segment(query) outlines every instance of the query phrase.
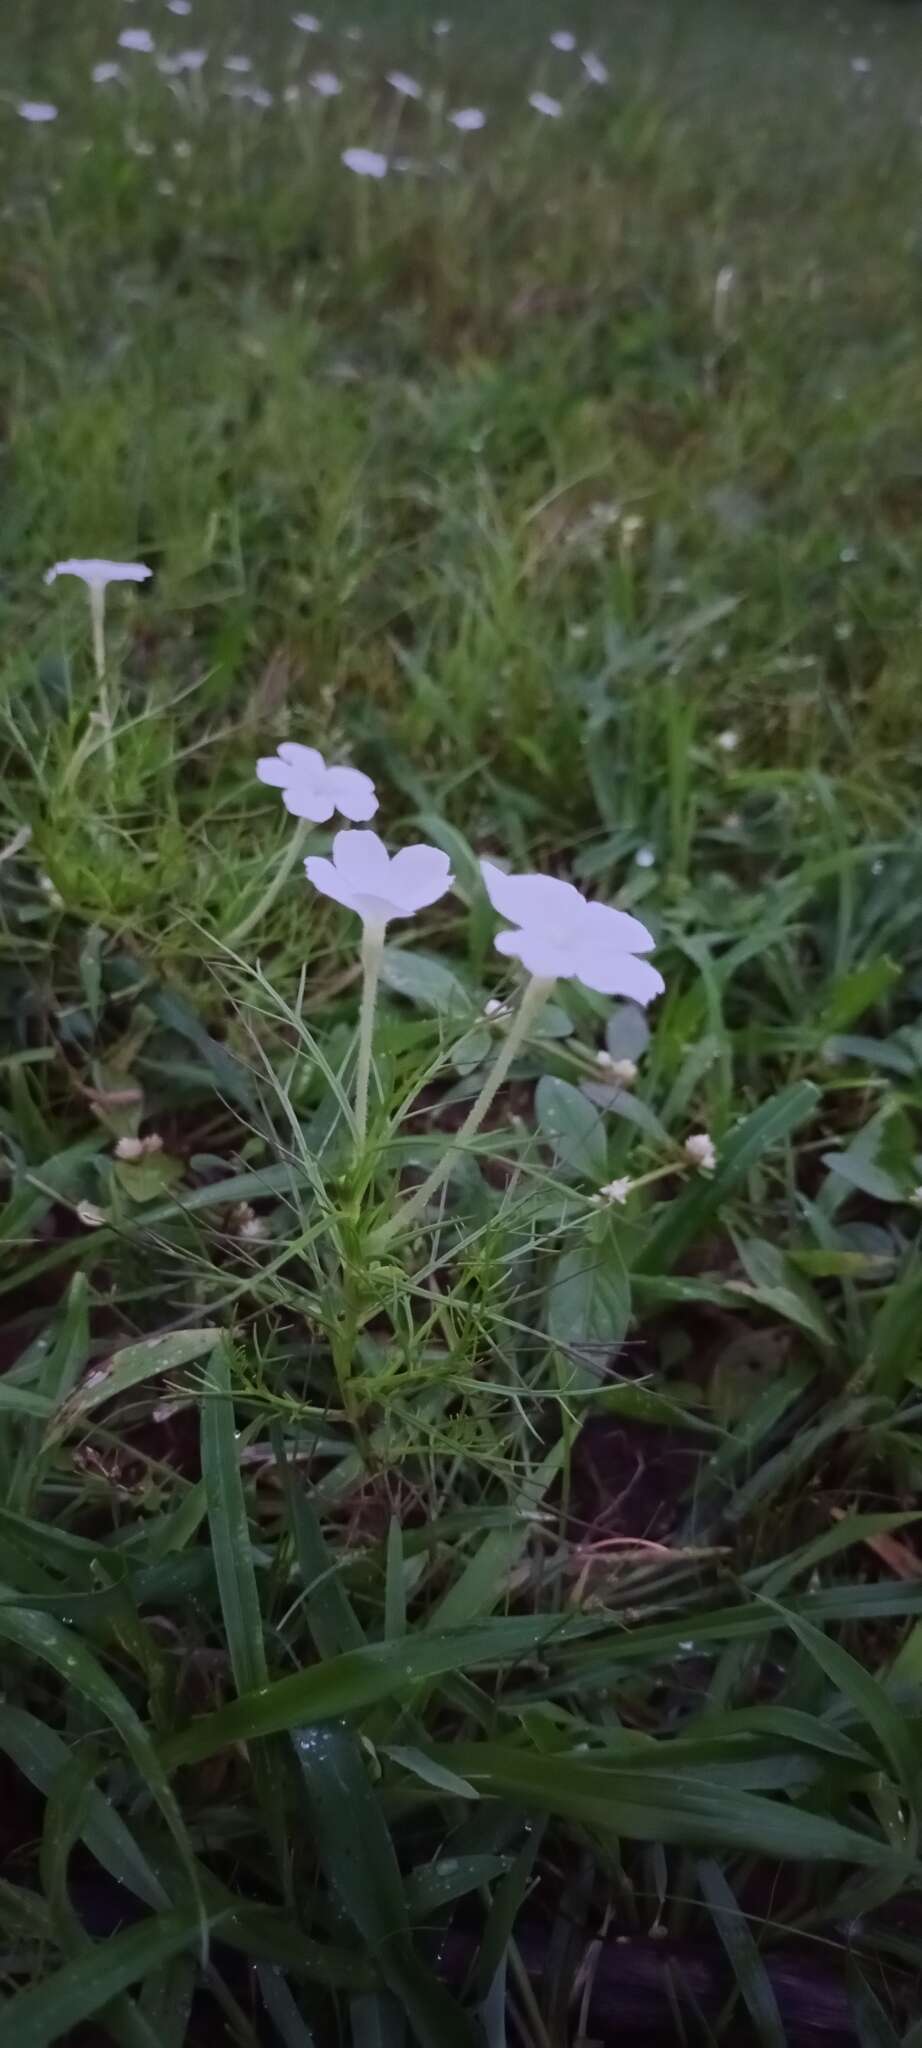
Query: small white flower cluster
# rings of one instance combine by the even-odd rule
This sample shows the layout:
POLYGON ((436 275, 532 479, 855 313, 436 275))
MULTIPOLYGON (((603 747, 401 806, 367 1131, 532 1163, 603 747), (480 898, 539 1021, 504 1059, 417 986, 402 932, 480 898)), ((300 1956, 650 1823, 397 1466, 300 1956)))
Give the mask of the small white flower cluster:
MULTIPOLYGON (((636 918, 603 904, 589 901, 573 884, 537 874, 510 875, 485 858, 479 865, 490 904, 510 926, 496 937, 496 950, 519 961, 533 979, 547 983, 571 977, 597 993, 625 996, 645 1006, 665 988, 661 974, 643 957, 654 948, 653 934, 636 918)), ((366 929, 382 931, 392 919, 410 916, 438 901, 454 884, 448 857, 440 848, 418 843, 391 855, 376 832, 341 830, 334 837, 330 858, 311 854, 305 861, 307 877, 319 892, 359 915, 366 929)), ((373 780, 356 768, 328 764, 318 750, 286 740, 273 756, 261 757, 255 770, 260 781, 281 791, 286 809, 297 818, 324 824, 337 812, 355 823, 372 819, 379 805, 373 780)), ((615 1078, 636 1079, 636 1068, 630 1062, 621 1064, 615 1078)))
POLYGON ((152 1133, 145 1137, 133 1136, 123 1136, 119 1138, 115 1147, 115 1157, 121 1161, 136 1162, 146 1157, 160 1153, 163 1149, 163 1139, 158 1133, 152 1133))

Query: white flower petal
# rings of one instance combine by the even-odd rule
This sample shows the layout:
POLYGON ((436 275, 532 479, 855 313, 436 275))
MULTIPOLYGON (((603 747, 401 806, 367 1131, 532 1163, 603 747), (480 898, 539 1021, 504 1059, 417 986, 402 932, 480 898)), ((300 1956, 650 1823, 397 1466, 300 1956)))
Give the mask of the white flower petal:
POLYGON ((625 996, 644 1006, 664 991, 663 976, 645 960, 628 953, 604 957, 593 944, 578 950, 572 971, 586 987, 603 994, 625 996))
POLYGON ((317 71, 309 76, 309 83, 317 94, 322 97, 336 97, 343 91, 342 83, 338 76, 330 71, 317 71))
POLYGON ((384 178, 388 169, 388 158, 380 153, 366 148, 352 147, 341 152, 341 160, 344 166, 357 175, 368 177, 379 180, 384 178))
POLYGON ((258 758, 256 765, 256 776, 263 784, 285 790, 292 778, 292 770, 276 756, 258 758))
POLYGON ((91 588, 103 588, 111 582, 130 581, 138 583, 147 580, 153 573, 149 566, 139 563, 119 562, 96 558, 68 558, 53 565, 45 574, 44 582, 51 584, 59 575, 70 575, 78 578, 91 588))
POLYGON ((580 923, 580 942, 590 941, 600 955, 610 952, 648 953, 654 949, 655 941, 649 930, 636 918, 602 903, 593 902, 586 904, 580 923))
POLYGON ((140 53, 149 54, 153 52, 155 47, 153 36, 147 29, 139 28, 127 28, 118 35, 118 42, 120 47, 140 53))
POLYGON ((389 891, 394 901, 406 907, 406 915, 434 903, 452 886, 453 880, 448 856, 440 849, 424 844, 415 844, 398 852, 391 861, 389 891))
POLYGON ((387 899, 390 897, 390 860, 384 843, 375 832, 342 830, 334 836, 332 852, 337 872, 354 893, 360 891, 387 899))
POLYGON ((355 893, 331 861, 323 857, 308 856, 304 864, 308 879, 320 893, 353 911, 357 910, 355 893))
POLYGON ((398 70, 386 73, 386 80, 397 93, 402 96, 417 99, 422 97, 422 86, 413 77, 398 70))
POLYGON ((495 910, 516 924, 546 928, 550 923, 573 922, 585 906, 584 899, 573 885, 536 874, 509 875, 489 861, 481 860, 480 865, 486 891, 495 910))
POLYGON ((543 116, 550 118, 558 118, 562 112, 562 103, 555 98, 540 91, 534 91, 529 96, 529 103, 533 109, 543 116))
POLYGON ((345 817, 356 822, 365 822, 377 813, 378 803, 374 782, 363 772, 351 767, 329 767, 325 777, 325 788, 331 798, 336 809, 345 817))
POLYGON ((295 777, 284 789, 283 802, 286 809, 293 816, 316 823, 327 823, 334 814, 336 806, 323 784, 317 784, 295 777))
POLYGON ((495 949, 505 956, 517 958, 530 974, 546 979, 552 979, 573 974, 570 950, 536 930, 504 931, 498 934, 495 941, 495 949))
POLYGON ((316 779, 323 776, 326 766, 323 755, 318 750, 294 741, 284 741, 279 745, 278 754, 282 761, 291 765, 300 776, 316 779))
POLYGON ((449 113, 447 117, 450 123, 462 132, 474 132, 483 128, 486 121, 486 114, 478 107, 465 107, 449 113))
POLYGON ((18 103, 17 110, 21 118, 30 123, 40 125, 55 121, 58 117, 58 108, 53 103, 37 101, 23 101, 18 103))

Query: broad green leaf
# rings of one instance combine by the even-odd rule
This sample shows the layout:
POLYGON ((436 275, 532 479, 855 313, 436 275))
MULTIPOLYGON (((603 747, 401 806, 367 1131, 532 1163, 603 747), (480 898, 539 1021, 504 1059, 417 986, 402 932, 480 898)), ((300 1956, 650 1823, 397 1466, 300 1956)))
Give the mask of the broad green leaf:
POLYGON ((446 1017, 468 1017, 474 1007, 472 998, 458 977, 439 958, 396 945, 386 945, 383 950, 381 965, 381 980, 388 989, 410 1001, 416 1006, 446 1017))
POLYGON ((596 1110, 581 1091, 569 1083, 546 1074, 539 1081, 535 1097, 535 1110, 538 1127, 553 1147, 555 1165, 560 1172, 585 1177, 596 1187, 604 1180, 607 1161, 607 1146, 604 1125, 596 1110))
POLYGON ((650 1041, 650 1026, 644 1011, 638 1004, 626 1001, 615 1006, 606 1026, 606 1043, 609 1054, 613 1060, 632 1059, 635 1063, 640 1060, 650 1041))
POLYGON ((606 1368, 620 1348, 629 1326, 631 1307, 630 1284, 618 1241, 617 1226, 605 1212, 599 1212, 586 1229, 584 1240, 561 1254, 552 1269, 547 1294, 547 1330, 552 1342, 576 1356, 593 1380, 602 1380, 606 1368))

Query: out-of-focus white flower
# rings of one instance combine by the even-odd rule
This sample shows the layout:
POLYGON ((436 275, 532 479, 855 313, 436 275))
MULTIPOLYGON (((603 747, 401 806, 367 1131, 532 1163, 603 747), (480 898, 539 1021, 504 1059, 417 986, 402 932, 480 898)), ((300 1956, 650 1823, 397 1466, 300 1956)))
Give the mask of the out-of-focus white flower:
POLYGON ((342 83, 338 76, 330 70, 320 70, 311 74, 308 82, 319 96, 327 98, 338 96, 343 90, 342 83))
POLYGON ((311 14, 303 13, 297 13, 292 16, 292 24, 306 34, 314 34, 319 33, 321 26, 319 19, 311 14))
POLYGON ((691 1135, 685 1142, 684 1149, 687 1157, 698 1170, 706 1174, 713 1173, 717 1165, 717 1152, 712 1138, 708 1133, 702 1132, 691 1135))
POLYGON ((129 581, 138 583, 147 580, 153 573, 149 566, 141 563, 132 563, 95 558, 70 558, 56 563, 46 571, 44 579, 46 584, 52 584, 60 575, 68 575, 81 579, 89 589, 103 589, 111 582, 129 581))
POLYGON ((562 112, 562 105, 560 101, 538 89, 529 95, 529 105, 537 112, 543 116, 550 118, 558 118, 562 112))
POLYGON ((636 1062, 629 1057, 615 1058, 604 1049, 596 1053, 597 1064, 610 1074, 612 1078, 624 1087, 630 1087, 636 1082, 639 1070, 636 1062))
POLYGON ((152 1133, 145 1137, 125 1136, 119 1138, 115 1147, 115 1157, 121 1161, 136 1162, 146 1157, 160 1153, 163 1149, 163 1140, 159 1133, 152 1133))
POLYGON ((635 855, 635 864, 642 869, 651 869, 655 864, 656 858, 654 850, 648 846, 642 846, 635 855))
POLYGON ((447 118, 452 125, 463 132, 473 132, 483 128, 486 121, 486 116, 482 109, 474 107, 467 107, 449 113, 447 118))
POLYGON ((224 59, 224 69, 236 74, 246 74, 252 70, 252 60, 244 54, 233 54, 224 59))
POLYGON ((399 70, 395 70, 386 73, 386 81, 400 96, 415 99, 421 99, 423 90, 422 85, 411 76, 399 70))
POLYGON ((141 54, 152 54, 155 48, 154 38, 149 30, 142 28, 125 28, 118 36, 118 43, 121 48, 141 54))
POLYGON ((511 876, 484 859, 480 863, 485 886, 494 909, 519 929, 501 932, 495 942, 498 952, 519 959, 531 975, 542 979, 575 978, 596 992, 627 996, 644 1005, 664 990, 662 975, 640 956, 654 949, 654 937, 637 919, 603 904, 588 901, 574 885, 536 874, 511 876))
POLYGON ((179 52, 173 62, 177 72, 198 73, 204 66, 208 57, 208 50, 201 48, 191 48, 179 52))
POLYGON ((595 53, 588 51, 581 53, 581 62, 586 76, 591 83, 601 86, 608 82, 609 73, 607 67, 595 53))
POLYGON ((310 855, 305 862, 306 875, 318 891, 359 915, 365 925, 379 930, 394 918, 408 917, 437 901, 454 883, 448 858, 440 849, 424 844, 411 845, 391 857, 377 833, 344 830, 335 835, 331 860, 310 855))
POLYGON ((549 40, 552 47, 559 52, 570 53, 576 49, 576 37, 570 30, 557 30, 551 34, 549 40))
POLYGON ((724 753, 732 753, 736 751, 739 745, 739 734, 735 729, 726 728, 717 737, 717 745, 724 753))
POLYGON ((858 75, 866 75, 872 70, 872 61, 868 57, 860 56, 855 56, 850 60, 852 71, 858 75))
POLYGON ((57 119, 59 110, 53 103, 48 102, 24 100, 18 103, 17 110, 21 118, 29 123, 38 125, 50 123, 57 119))
POLYGON ((168 11, 175 15, 184 17, 190 15, 192 11, 191 0, 166 0, 168 11))
POLYGON ((510 1014, 510 1005, 495 998, 490 998, 485 1004, 483 1010, 483 1016, 491 1021, 499 1019, 510 1014))
POLYGON ((341 153, 341 160, 344 166, 357 175, 379 180, 386 176, 389 166, 388 158, 385 154, 361 147, 349 147, 341 153))
POLYGON ((440 39, 450 33, 452 24, 449 20, 442 18, 432 24, 432 35, 440 39))
POLYGON ((615 1179, 601 1187, 592 1199, 595 1206, 625 1205, 634 1185, 630 1178, 626 1178, 615 1179))
POLYGON ((364 822, 375 816, 378 806, 374 783, 366 774, 349 766, 328 766, 320 751, 291 741, 281 743, 275 756, 259 758, 255 772, 260 782, 282 790, 285 807, 293 816, 324 824, 338 811, 353 822, 364 822))
POLYGON ((123 75, 122 67, 116 61, 105 61, 93 66, 91 73, 91 81, 95 84, 100 85, 119 80, 123 75))

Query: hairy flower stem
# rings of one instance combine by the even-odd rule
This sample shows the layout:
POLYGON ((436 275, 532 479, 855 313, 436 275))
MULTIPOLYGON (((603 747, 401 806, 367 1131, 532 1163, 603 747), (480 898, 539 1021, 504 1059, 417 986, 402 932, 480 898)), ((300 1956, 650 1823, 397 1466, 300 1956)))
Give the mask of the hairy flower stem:
POLYGON ((254 927, 259 924, 278 896, 303 850, 310 828, 304 821, 300 821, 289 839, 284 853, 267 887, 253 908, 235 928, 224 943, 231 950, 235 950, 254 927))
POLYGON ((357 1151, 364 1149, 367 1131, 369 1087, 372 1055, 373 1032, 377 992, 385 933, 385 925, 365 923, 363 927, 362 950, 362 965, 363 977, 355 1090, 355 1126, 357 1151))
POLYGON ((529 980, 514 1018, 481 1089, 464 1122, 428 1177, 376 1235, 376 1245, 380 1247, 399 1231, 404 1229, 423 1211, 449 1175, 456 1152, 464 1148, 476 1134, 555 985, 553 979, 534 976, 529 980))

